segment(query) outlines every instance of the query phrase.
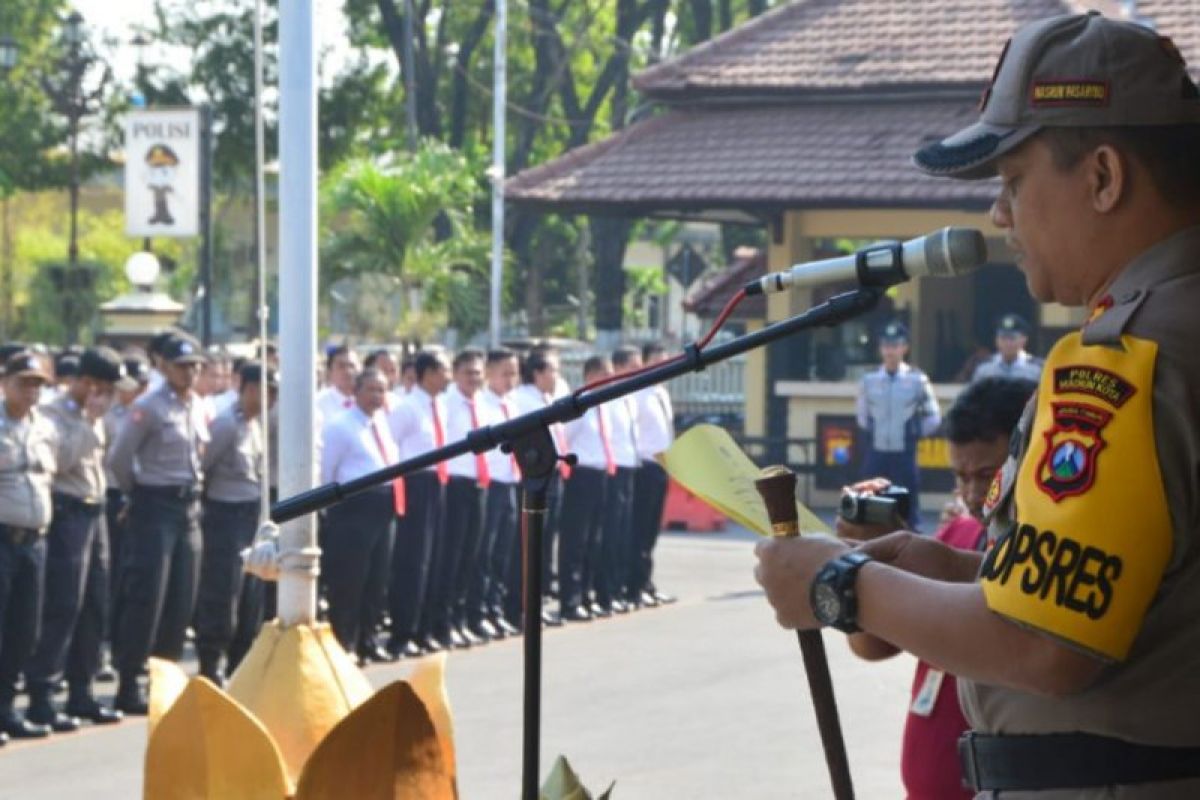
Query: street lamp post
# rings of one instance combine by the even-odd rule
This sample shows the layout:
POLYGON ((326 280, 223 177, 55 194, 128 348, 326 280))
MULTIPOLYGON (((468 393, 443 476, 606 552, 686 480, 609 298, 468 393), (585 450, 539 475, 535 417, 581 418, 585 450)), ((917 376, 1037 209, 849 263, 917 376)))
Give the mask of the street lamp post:
MULTIPOLYGON (((0 328, 0 339, 6 340, 9 335, 8 326, 11 319, 11 297, 12 249, 10 223, 10 201, 11 187, 0 185, 0 271, 0 328)), ((6 76, 16 67, 19 57, 19 48, 13 37, 3 33, 0 37, 0 76, 6 76)))
MULTIPOLYGON (((64 22, 61 34, 63 51, 57 62, 56 76, 43 78, 43 87, 55 108, 67 121, 70 158, 69 189, 70 212, 69 223, 68 264, 63 283, 65 308, 72 308, 68 295, 88 283, 78 275, 78 240, 77 223, 80 187, 79 137, 82 120, 98 111, 111 75, 111 69, 101 61, 88 42, 83 17, 77 12, 72 12, 64 22), (87 85, 90 75, 95 74, 97 66, 102 67, 92 88, 87 85)), ((78 333, 76 316, 72 313, 65 320, 70 338, 75 341, 78 333)))

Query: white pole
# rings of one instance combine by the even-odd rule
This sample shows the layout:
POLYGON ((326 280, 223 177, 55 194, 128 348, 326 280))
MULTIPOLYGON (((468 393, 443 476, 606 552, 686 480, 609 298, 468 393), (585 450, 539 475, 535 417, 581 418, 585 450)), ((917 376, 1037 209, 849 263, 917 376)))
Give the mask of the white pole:
MULTIPOLYGON (((279 490, 283 498, 312 488, 315 483, 314 400, 316 385, 317 215, 317 151, 316 38, 314 0, 288 0, 279 4, 280 126, 279 230, 288 234, 279 237, 280 331, 281 375, 279 429, 288 433, 280 438, 279 490)), ((298 551, 311 551, 316 547, 315 522, 311 514, 285 524, 279 539, 284 562, 278 589, 279 620, 286 626, 311 625, 315 620, 316 592, 316 560, 294 557, 298 551)))
POLYGON ((492 201, 492 243, 490 309, 490 340, 492 347, 500 346, 501 328, 501 292, 503 276, 504 209, 503 188, 505 174, 505 137, 507 0, 496 0, 493 111, 494 118, 493 130, 492 201))
POLYGON ((255 199, 256 247, 259 337, 262 378, 260 385, 261 416, 263 439, 263 449, 261 459, 261 491, 260 523, 268 520, 270 503, 269 491, 271 470, 270 455, 269 389, 267 380, 269 361, 267 354, 268 320, 266 247, 265 188, 264 169, 265 153, 263 107, 263 71, 262 0, 256 0, 254 15, 255 174, 255 199))

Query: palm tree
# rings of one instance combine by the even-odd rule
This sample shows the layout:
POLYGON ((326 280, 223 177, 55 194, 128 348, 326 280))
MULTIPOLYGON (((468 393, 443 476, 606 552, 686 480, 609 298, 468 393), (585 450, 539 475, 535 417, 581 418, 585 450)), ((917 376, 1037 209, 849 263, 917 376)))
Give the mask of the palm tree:
POLYGON ((480 188, 464 155, 438 142, 427 142, 414 153, 403 153, 388 165, 363 159, 346 162, 327 176, 322 191, 322 217, 325 227, 322 249, 322 269, 327 286, 344 277, 378 276, 365 282, 375 290, 381 277, 389 278, 397 289, 400 318, 394 321, 379 312, 378 300, 371 316, 385 319, 362 320, 377 334, 426 338, 435 329, 449 325, 467 336, 485 327, 487 310, 486 283, 489 239, 473 226, 473 202, 480 188))

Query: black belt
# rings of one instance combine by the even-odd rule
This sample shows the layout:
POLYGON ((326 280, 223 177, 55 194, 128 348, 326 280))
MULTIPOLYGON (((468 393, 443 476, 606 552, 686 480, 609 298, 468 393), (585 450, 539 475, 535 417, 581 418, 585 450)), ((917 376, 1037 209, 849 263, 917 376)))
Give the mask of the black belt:
POLYGON ((187 501, 198 499, 200 495, 200 488, 196 485, 185 485, 157 486, 141 484, 135 484, 134 489, 135 494, 139 492, 157 496, 187 501))
POLYGON ((98 513, 103 510, 105 500, 101 499, 88 500, 61 492, 52 492, 52 498, 54 503, 63 505, 67 507, 91 513, 98 513))
POLYGON ((16 546, 21 547, 36 541, 41 535, 41 530, 30 528, 23 528, 4 524, 0 524, 0 533, 6 537, 16 546))
POLYGON ((958 739, 958 751, 964 785, 976 791, 1076 789, 1173 781, 1200 777, 1200 747, 1171 747, 1137 744, 1114 738, 1084 733, 1069 733, 1034 735, 986 735, 969 731, 958 739))

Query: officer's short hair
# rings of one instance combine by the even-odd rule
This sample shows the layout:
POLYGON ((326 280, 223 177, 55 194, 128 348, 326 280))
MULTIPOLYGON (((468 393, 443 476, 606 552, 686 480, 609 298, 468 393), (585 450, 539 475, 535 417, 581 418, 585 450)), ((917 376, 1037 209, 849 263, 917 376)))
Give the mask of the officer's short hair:
POLYGON ((414 367, 418 381, 422 380, 425 374, 429 371, 445 365, 445 358, 440 352, 426 351, 419 352, 414 360, 414 367))
POLYGON ((497 348, 488 351, 486 357, 486 365, 491 366, 509 359, 516 358, 517 356, 516 352, 510 349, 504 348, 497 348))
POLYGON ((640 351, 636 347, 630 346, 620 346, 613 350, 611 358, 611 363, 614 368, 622 368, 631 362, 634 358, 638 356, 640 351))
POLYGON ((587 376, 600 371, 606 371, 611 368, 611 363, 608 358, 602 355, 590 356, 584 363, 583 368, 583 375, 587 376))
POLYGON ((1039 135, 1049 148, 1055 166, 1062 171, 1073 169, 1085 155, 1101 145, 1110 145, 1137 161, 1147 170, 1156 188, 1166 201, 1174 205, 1188 207, 1200 205, 1200 125, 1186 124, 1182 125, 1099 127, 1053 127, 1044 129, 1039 135))
POLYGON ((453 360, 451 368, 455 371, 470 361, 476 360, 484 361, 485 355, 482 350, 475 348, 466 348, 458 353, 453 360))
POLYGON ((354 390, 357 394, 368 380, 378 380, 384 383, 386 388, 387 383, 386 379, 381 370, 373 367, 367 367, 356 374, 354 385, 354 390))
POLYGON ((535 347, 522 359, 520 365, 521 379, 522 383, 530 384, 534 383, 535 375, 543 371, 549 367, 550 363, 549 359, 551 355, 556 355, 556 351, 552 348, 541 348, 535 347))
POLYGON ((643 362, 647 362, 656 357, 666 352, 665 348, 660 342, 648 342, 642 346, 641 354, 643 362))
POLYGON ((392 354, 390 350, 386 348, 378 348, 371 351, 364 360, 364 367, 374 367, 378 360, 385 356, 392 357, 392 354))
POLYGON ((945 417, 943 429, 950 442, 961 445, 976 442, 990 442, 1000 438, 1008 439, 1018 423, 1025 407, 1037 387, 1035 382, 1027 379, 1000 377, 988 377, 972 383, 958 395, 945 417))

